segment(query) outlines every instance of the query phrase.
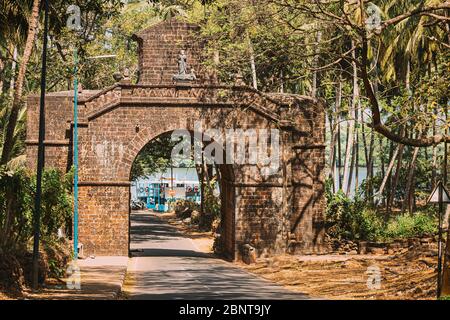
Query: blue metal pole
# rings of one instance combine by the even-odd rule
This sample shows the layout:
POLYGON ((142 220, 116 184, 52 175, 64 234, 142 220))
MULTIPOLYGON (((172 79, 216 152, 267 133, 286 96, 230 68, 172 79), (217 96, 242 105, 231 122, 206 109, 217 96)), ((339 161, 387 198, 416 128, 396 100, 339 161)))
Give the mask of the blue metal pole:
POLYGON ((78 258, 78 80, 77 76, 78 68, 78 62, 77 47, 74 50, 74 62, 75 66, 74 71, 74 115, 73 144, 74 152, 73 156, 74 170, 74 259, 77 260, 78 258))
POLYGON ((42 60, 40 96, 39 119, 38 155, 37 164, 36 186, 35 203, 34 201, 33 226, 34 235, 33 244, 32 269, 32 286, 34 290, 38 289, 39 281, 39 252, 41 217, 42 178, 43 170, 45 163, 45 101, 46 83, 47 61, 48 34, 49 22, 49 1, 47 0, 44 3, 45 17, 44 23, 43 46, 42 60))
POLYGON ((160 184, 157 184, 157 202, 156 211, 159 211, 160 207, 160 184))

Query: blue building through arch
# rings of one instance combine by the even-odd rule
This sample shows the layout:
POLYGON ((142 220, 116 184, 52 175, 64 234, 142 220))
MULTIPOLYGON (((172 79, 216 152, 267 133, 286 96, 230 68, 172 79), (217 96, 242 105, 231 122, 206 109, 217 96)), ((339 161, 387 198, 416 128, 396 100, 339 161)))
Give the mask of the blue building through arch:
POLYGON ((170 210, 170 203, 179 200, 189 200, 200 204, 201 201, 200 184, 195 167, 176 167, 167 169, 165 172, 159 172, 147 177, 140 178, 132 182, 131 191, 131 199, 135 201, 141 201, 145 203, 146 208, 160 212, 166 212, 170 210))

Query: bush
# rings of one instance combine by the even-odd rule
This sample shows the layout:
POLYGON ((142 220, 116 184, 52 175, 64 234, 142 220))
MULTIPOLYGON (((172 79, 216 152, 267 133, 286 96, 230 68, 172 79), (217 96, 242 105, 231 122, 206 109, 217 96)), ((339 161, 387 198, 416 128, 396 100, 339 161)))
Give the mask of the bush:
POLYGON ((63 238, 46 241, 48 242, 43 243, 43 249, 46 253, 47 258, 48 262, 48 273, 49 277, 56 278, 61 278, 65 276, 66 269, 69 262, 72 256, 72 247, 70 242, 66 238, 63 238))
POLYGON ((188 200, 178 200, 174 202, 173 209, 178 218, 184 219, 191 217, 191 223, 198 224, 199 229, 203 231, 210 231, 216 228, 219 223, 220 225, 221 209, 221 202, 220 198, 216 193, 216 179, 212 179, 209 186, 205 184, 203 200, 203 210, 202 214, 191 215, 195 211, 200 212, 200 205, 195 202, 188 200))
POLYGON ((199 219, 199 226, 201 230, 209 231, 212 230, 213 222, 217 220, 220 220, 221 216, 221 204, 220 197, 215 194, 216 186, 217 181, 213 179, 208 187, 207 184, 204 189, 205 194, 203 198, 204 202, 204 207, 203 205, 204 212, 199 219))
POLYGON ((5 252, 16 249, 17 246, 24 248, 32 235, 33 219, 33 198, 35 191, 33 188, 33 179, 25 170, 21 169, 12 171, 3 166, 0 169, 0 247, 5 252))
POLYGON ((399 238, 420 237, 420 236, 436 234, 438 231, 438 227, 436 218, 427 213, 419 212, 412 215, 407 214, 398 216, 395 217, 388 222, 383 236, 386 239, 395 238, 399 238))
POLYGON ((373 209, 368 208, 364 208, 360 215, 357 215, 357 222, 359 225, 358 231, 356 234, 356 238, 362 240, 366 240, 375 241, 381 238, 383 234, 385 226, 384 219, 373 209))
MULTIPOLYGON (((36 190, 36 178, 23 168, 10 169, 4 166, 0 168, 0 262, 0 286, 20 288, 24 281, 28 284, 31 280, 34 199, 36 190)), ((59 228, 70 230, 72 214, 72 199, 71 195, 72 181, 71 173, 65 175, 54 169, 47 169, 43 171, 41 209, 41 239, 39 268, 40 282, 44 281, 47 276, 56 277, 62 276, 67 262, 72 254, 70 244, 64 239, 57 239, 57 232, 59 228)))
POLYGON ((327 191, 326 195, 327 199, 326 220, 328 227, 327 233, 332 237, 336 239, 356 240, 385 241, 396 238, 401 238, 418 237, 426 235, 434 234, 438 231, 437 220, 432 211, 428 212, 419 212, 412 215, 406 214, 397 216, 387 219, 377 212, 375 208, 368 207, 367 204, 358 197, 351 199, 345 195, 341 190, 333 194, 327 184, 327 191))
POLYGON ((375 211, 367 206, 358 196, 353 199, 351 199, 341 190, 333 194, 331 191, 331 186, 329 181, 326 186, 326 191, 327 205, 325 218, 328 226, 328 234, 332 237, 338 239, 358 240, 367 239, 373 240, 379 236, 383 225, 383 220, 377 215, 375 211))
POLYGON ((200 209, 200 205, 195 202, 190 200, 181 199, 174 202, 173 209, 174 211, 177 216, 178 217, 182 219, 189 218, 194 210, 199 211, 200 209))
POLYGON ((66 228, 71 225, 72 213, 72 197, 71 193, 72 181, 71 173, 65 176, 59 171, 54 169, 44 170, 43 176, 42 191, 41 227, 41 229, 44 236, 49 241, 56 235, 59 228, 66 228))
POLYGON ((376 240, 382 233, 384 222, 382 218, 378 216, 375 210, 366 207, 364 203, 359 198, 351 199, 346 196, 342 191, 338 191, 337 193, 330 197, 328 199, 326 214, 326 220, 329 227, 328 230, 328 234, 334 238, 338 239, 357 240, 376 240))

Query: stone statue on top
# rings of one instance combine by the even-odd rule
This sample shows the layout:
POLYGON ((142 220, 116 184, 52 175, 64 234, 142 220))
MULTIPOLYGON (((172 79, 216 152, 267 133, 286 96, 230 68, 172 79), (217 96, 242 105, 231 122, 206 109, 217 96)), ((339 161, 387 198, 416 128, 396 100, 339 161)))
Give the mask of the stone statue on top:
POLYGON ((196 77, 193 69, 192 68, 189 74, 188 72, 187 61, 187 57, 185 53, 185 50, 181 50, 179 55, 178 58, 178 74, 173 75, 173 80, 178 81, 191 81, 196 80, 196 77))

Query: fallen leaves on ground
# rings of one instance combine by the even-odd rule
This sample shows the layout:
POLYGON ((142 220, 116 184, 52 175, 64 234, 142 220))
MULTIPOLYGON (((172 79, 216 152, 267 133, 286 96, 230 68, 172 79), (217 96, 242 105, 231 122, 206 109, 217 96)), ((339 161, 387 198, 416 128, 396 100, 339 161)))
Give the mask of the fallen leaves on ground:
POLYGON ((408 251, 401 254, 383 257, 350 255, 343 259, 338 256, 329 255, 319 256, 315 259, 310 259, 299 256, 281 255, 261 260, 252 265, 239 264, 243 268, 264 278, 280 284, 291 290, 306 293, 313 297, 331 299, 380 299, 385 300, 390 299, 394 300, 403 299, 435 299, 436 285, 436 258, 424 256, 418 253, 408 251), (376 267, 380 272, 381 287, 369 289, 368 282, 369 276, 368 267, 376 267))

